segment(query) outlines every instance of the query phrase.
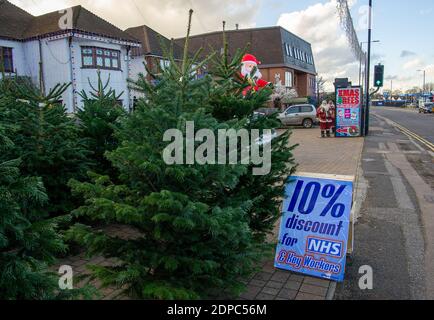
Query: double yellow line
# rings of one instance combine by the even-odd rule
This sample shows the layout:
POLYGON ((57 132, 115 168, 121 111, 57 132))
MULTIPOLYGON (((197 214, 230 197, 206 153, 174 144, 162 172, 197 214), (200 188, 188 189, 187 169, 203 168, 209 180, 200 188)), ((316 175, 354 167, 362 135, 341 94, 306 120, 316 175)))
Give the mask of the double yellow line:
POLYGON ((415 133, 404 127, 396 123, 394 123, 395 126, 406 135, 418 141, 424 145, 433 152, 434 152, 434 144, 428 141, 415 133))

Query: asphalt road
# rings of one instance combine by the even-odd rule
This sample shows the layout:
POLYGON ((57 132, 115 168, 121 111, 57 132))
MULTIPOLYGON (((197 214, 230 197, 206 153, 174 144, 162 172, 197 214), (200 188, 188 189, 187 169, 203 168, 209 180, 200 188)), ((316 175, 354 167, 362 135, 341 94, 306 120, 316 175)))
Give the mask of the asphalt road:
MULTIPOLYGON (((359 183, 363 188, 362 206, 355 229, 355 244, 354 253, 347 266, 345 282, 338 284, 335 299, 340 300, 373 300, 384 299, 389 300, 434 299, 434 216, 434 200, 432 196, 434 188, 434 164, 432 155, 413 142, 406 136, 386 122, 377 117, 373 116, 371 120, 371 134, 366 138, 362 161, 362 177, 359 183), (358 285, 362 275, 360 271, 365 265, 373 269, 373 288, 364 290, 358 285)), ((422 135, 427 139, 434 136, 434 118, 430 115, 420 115, 416 113, 397 109, 376 109, 372 113, 386 117, 422 135)))
POLYGON ((392 107, 373 107, 372 110, 373 113, 387 118, 405 127, 410 130, 429 141, 429 142, 434 143, 434 114, 419 114, 418 111, 407 109, 398 108, 392 107))

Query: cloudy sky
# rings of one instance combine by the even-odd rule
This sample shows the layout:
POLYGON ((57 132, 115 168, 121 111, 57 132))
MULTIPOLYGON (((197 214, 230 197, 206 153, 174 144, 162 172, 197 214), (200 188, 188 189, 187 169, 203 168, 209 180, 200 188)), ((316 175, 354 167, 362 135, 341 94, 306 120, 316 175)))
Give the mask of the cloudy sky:
MULTIPOLYGON (((328 80, 327 87, 331 89, 334 77, 348 77, 357 85, 359 65, 350 50, 345 35, 340 27, 335 0, 122 0, 12 0, 13 3, 36 15, 80 4, 121 28, 146 24, 168 37, 184 37, 187 21, 188 9, 192 7, 195 11, 193 22, 193 34, 220 30, 222 20, 227 21, 228 28, 235 28, 235 24, 239 23, 241 28, 280 25, 310 42, 313 47, 318 74, 328 80)), ((386 89, 390 88, 392 80, 394 89, 406 89, 416 86, 422 87, 422 73, 416 70, 426 69, 428 82, 434 82, 434 1, 428 0, 399 1, 393 0, 374 0, 374 40, 381 40, 380 44, 373 44, 373 53, 374 63, 384 62, 386 70, 386 89)), ((368 0, 350 0, 351 10, 360 41, 367 41, 366 18, 368 0)))

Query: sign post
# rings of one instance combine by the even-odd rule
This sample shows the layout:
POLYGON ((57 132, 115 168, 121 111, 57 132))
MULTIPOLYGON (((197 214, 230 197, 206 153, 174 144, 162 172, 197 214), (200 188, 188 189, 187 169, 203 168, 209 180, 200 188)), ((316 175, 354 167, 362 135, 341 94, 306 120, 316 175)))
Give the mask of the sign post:
POLYGON ((347 88, 337 88, 336 93, 337 97, 336 102, 336 137, 359 137, 363 135, 362 124, 362 91, 361 87, 349 87, 347 88))
POLYGON ((275 267, 281 269, 340 282, 344 281, 346 258, 349 244, 350 220, 353 192, 353 182, 345 177, 334 176, 333 179, 324 176, 319 178, 301 174, 291 178, 291 182, 286 186, 286 199, 283 205, 283 213, 275 261, 275 267))

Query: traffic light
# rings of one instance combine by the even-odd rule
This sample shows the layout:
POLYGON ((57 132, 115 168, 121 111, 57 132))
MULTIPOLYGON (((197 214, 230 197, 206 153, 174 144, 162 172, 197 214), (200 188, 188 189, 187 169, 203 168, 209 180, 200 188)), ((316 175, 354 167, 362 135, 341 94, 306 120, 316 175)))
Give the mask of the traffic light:
POLYGON ((383 87, 384 81, 384 65, 383 65, 380 64, 375 66, 375 70, 374 85, 376 87, 383 87))

